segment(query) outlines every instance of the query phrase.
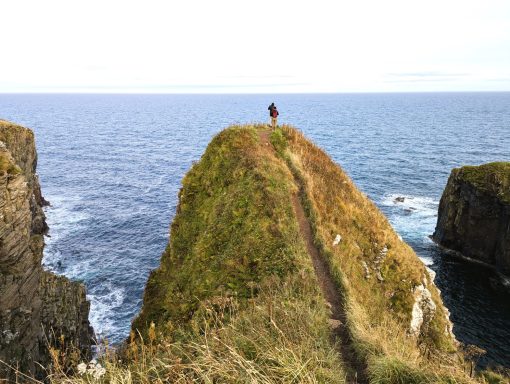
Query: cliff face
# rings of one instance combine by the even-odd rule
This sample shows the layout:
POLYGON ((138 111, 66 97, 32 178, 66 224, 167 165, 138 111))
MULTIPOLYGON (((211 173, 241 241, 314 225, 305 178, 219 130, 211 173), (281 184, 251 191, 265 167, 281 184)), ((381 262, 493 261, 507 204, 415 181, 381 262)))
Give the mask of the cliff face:
POLYGON ((459 252, 465 256, 494 266, 500 271, 506 274, 510 274, 510 163, 491 163, 479 166, 466 166, 452 171, 440 201, 437 225, 433 237, 439 244, 459 252))
MULTIPOLYGON (((84 286, 43 270, 41 263, 44 244, 43 236, 48 229, 42 207, 46 202, 41 195, 39 181, 35 172, 37 159, 33 132, 28 129, 0 120, 0 360, 29 373, 40 377, 42 373, 36 363, 45 365, 50 361, 48 344, 62 350, 75 346, 83 353, 87 354, 91 345, 92 330, 88 322, 89 304, 86 299, 84 286)), ((0 377, 8 377, 12 375, 12 371, 0 364, 0 377)))

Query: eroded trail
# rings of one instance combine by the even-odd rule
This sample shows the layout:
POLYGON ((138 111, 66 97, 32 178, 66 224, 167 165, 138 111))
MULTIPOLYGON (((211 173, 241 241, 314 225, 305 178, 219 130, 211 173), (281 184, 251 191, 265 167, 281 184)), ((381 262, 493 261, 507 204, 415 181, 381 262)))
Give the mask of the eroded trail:
MULTIPOLYGON (((305 213, 301 199, 299 194, 304 193, 300 181, 295 178, 295 181, 299 188, 300 192, 292 195, 292 203, 299 226, 300 232, 313 264, 316 275, 323 295, 331 309, 330 324, 332 331, 332 336, 343 361, 347 375, 347 383, 369 383, 366 374, 366 367, 356 356, 353 350, 351 340, 346 325, 346 316, 341 297, 335 284, 326 261, 322 256, 314 243, 311 225, 305 213)), ((270 131, 260 131, 260 138, 263 145, 271 145, 269 139, 270 131)))

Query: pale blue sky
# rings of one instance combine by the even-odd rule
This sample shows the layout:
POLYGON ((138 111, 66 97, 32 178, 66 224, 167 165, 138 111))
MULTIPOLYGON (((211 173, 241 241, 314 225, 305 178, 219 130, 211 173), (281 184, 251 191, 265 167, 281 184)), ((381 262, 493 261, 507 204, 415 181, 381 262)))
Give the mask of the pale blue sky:
POLYGON ((0 92, 164 92, 179 93, 196 92, 261 93, 284 92, 385 92, 420 91, 510 91, 510 0, 431 0, 427 1, 401 0, 297 1, 181 0, 177 1, 57 0, 17 0, 0 2, 0 44, 3 54, 0 63, 0 92))

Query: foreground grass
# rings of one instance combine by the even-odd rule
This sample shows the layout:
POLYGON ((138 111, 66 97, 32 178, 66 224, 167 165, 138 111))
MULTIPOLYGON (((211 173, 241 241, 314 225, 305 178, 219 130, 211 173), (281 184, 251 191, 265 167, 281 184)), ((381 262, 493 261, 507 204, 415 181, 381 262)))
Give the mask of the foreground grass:
POLYGON ((235 300, 209 302, 200 309, 202 315, 196 319, 204 326, 188 332, 178 341, 165 337, 157 337, 158 328, 143 341, 133 340, 122 353, 107 353, 100 362, 105 369, 105 374, 97 381, 92 374, 70 376, 61 371, 54 372, 50 379, 54 383, 174 383, 214 382, 223 383, 344 383, 342 368, 336 352, 329 343, 329 330, 325 325, 327 313, 319 292, 313 287, 303 283, 313 278, 310 270, 304 270, 293 278, 284 280, 276 278, 267 281, 260 289, 257 298, 250 301, 248 308, 240 310, 239 303, 235 300))

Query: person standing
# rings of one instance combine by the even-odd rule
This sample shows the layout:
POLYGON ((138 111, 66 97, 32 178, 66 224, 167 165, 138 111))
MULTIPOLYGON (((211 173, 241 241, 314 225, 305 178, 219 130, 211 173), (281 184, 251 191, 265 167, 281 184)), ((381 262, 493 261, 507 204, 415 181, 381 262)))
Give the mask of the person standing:
POLYGON ((274 101, 268 108, 271 120, 271 125, 272 129, 276 129, 277 123, 277 118, 279 114, 279 113, 276 106, 275 107, 274 101))

